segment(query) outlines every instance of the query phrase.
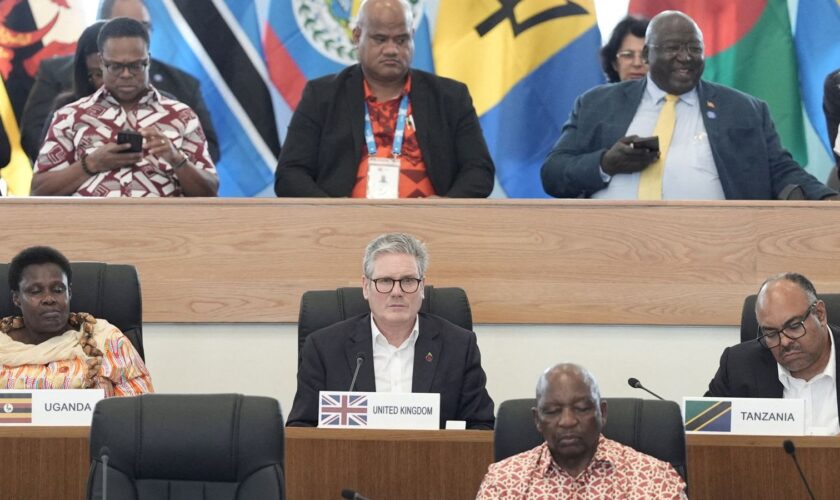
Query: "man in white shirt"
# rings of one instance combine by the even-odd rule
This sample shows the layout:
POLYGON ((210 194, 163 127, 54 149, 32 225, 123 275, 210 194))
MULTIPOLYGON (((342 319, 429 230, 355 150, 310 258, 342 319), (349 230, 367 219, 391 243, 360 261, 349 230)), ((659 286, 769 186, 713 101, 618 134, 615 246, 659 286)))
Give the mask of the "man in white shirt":
POLYGON ((298 387, 288 421, 288 426, 316 426, 318 416, 318 392, 325 390, 349 391, 358 365, 358 374, 353 389, 357 391, 441 393, 441 428, 449 420, 465 421, 468 429, 492 429, 494 424, 494 405, 485 388, 486 376, 482 368, 475 334, 434 315, 419 312, 424 296, 424 286, 428 260, 425 245, 413 236, 401 233, 388 233, 377 237, 367 246, 363 263, 363 293, 369 304, 371 313, 353 317, 313 333, 307 337, 302 353, 298 374, 298 387))
POLYGON ((805 277, 796 273, 787 273, 770 277, 760 288, 756 302, 756 317, 759 327, 758 341, 748 341, 726 349, 721 357, 720 366, 705 396, 730 397, 800 398, 805 400, 805 419, 806 433, 814 435, 834 435, 839 434, 837 380, 837 338, 828 323, 825 304, 818 297, 813 284, 805 277))

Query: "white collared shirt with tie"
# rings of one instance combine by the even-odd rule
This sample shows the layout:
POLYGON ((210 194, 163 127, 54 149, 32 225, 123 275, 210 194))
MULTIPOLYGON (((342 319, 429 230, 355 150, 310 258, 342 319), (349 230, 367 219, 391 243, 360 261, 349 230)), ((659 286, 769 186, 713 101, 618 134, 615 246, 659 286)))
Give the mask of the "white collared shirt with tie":
MULTIPOLYGON (((701 113, 698 93, 696 88, 680 96, 676 104, 676 123, 668 152, 666 156, 662 184, 662 200, 675 199, 679 200, 698 199, 708 200, 725 199, 724 194, 701 113)), ((646 137, 652 135, 665 99, 666 92, 658 87, 648 76, 644 92, 634 117, 625 134, 646 137)), ((604 180, 610 179, 609 184, 603 189, 592 194, 593 199, 638 199, 640 173, 624 174, 616 174, 611 178, 601 170, 604 180)), ((716 111, 710 108, 707 112, 709 120, 717 119, 716 111)))
POLYGON ((376 392, 397 392, 408 393, 412 392, 413 369, 415 346, 419 333, 419 315, 416 319, 410 336, 398 347, 391 345, 378 328, 371 314, 371 325, 376 392))
POLYGON ((786 399, 805 399, 805 435, 837 435, 840 431, 840 421, 838 417, 838 407, 836 379, 836 359, 832 333, 829 327, 830 351, 830 357, 824 371, 807 381, 792 376, 786 368, 778 364, 778 377, 784 388, 782 396, 786 399))

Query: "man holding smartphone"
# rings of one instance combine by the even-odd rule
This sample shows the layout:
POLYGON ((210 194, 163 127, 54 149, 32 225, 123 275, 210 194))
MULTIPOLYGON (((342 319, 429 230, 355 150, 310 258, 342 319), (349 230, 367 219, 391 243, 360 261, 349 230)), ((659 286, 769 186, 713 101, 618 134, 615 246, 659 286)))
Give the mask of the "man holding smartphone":
POLYGON ((558 141, 543 164, 541 173, 544 189, 552 196, 565 198, 582 197, 613 199, 774 199, 784 197, 790 186, 799 186, 807 199, 837 198, 837 194, 801 168, 782 145, 771 118, 766 103, 730 88, 701 79, 705 65, 703 35, 691 17, 677 11, 665 11, 653 18, 648 26, 643 56, 650 66, 647 78, 596 87, 579 97, 558 141), (658 136, 656 146, 650 136, 658 136))
POLYGON ((92 95, 57 111, 36 162, 32 186, 32 195, 121 196, 217 196, 218 179, 215 167, 208 151, 206 138, 196 115, 186 104, 162 96, 149 82, 149 36, 143 24, 128 18, 116 18, 105 24, 99 34, 98 43, 102 65, 104 85, 92 95))

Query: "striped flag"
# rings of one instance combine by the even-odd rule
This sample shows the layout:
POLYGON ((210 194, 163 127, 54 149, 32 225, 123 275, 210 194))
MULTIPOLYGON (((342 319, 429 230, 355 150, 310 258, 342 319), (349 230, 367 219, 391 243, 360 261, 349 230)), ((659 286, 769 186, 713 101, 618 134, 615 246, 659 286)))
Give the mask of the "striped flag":
POLYGON ((539 171, 546 156, 556 141, 577 97, 586 90, 603 82, 599 59, 600 37, 593 0, 564 1, 474 0, 440 0, 434 38, 434 61, 438 74, 467 83, 472 95, 487 143, 496 166, 498 181, 509 197, 547 197, 542 187, 539 171))
POLYGON ((0 424, 32 424, 32 393, 0 393, 0 424))

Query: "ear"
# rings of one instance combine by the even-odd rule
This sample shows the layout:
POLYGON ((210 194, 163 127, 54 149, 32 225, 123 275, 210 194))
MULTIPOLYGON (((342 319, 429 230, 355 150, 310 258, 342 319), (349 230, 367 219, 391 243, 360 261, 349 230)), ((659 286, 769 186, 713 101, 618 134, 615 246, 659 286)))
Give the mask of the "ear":
POLYGON ((602 399, 600 403, 601 417, 601 428, 604 429, 602 428, 606 425, 607 419, 607 401, 602 399))
POLYGON ((534 422, 535 426, 540 433, 542 433, 542 427, 541 420, 540 420, 537 407, 532 407, 531 409, 534 422))
POLYGON ((819 323, 824 325, 827 324, 827 315, 825 303, 821 300, 817 300, 814 310, 815 310, 819 323))
POLYGON ((360 41, 361 33, 361 28, 357 26, 353 29, 352 34, 352 42, 354 46, 358 47, 360 41))
POLYGON ((19 291, 12 291, 11 295, 13 304, 18 308, 20 308, 20 298, 19 291))
POLYGON ((642 52, 642 57, 645 63, 649 64, 649 48, 647 44, 644 45, 642 52))
POLYGON ((364 275, 362 278, 362 288, 363 296, 365 300, 369 300, 369 292, 368 287, 370 282, 364 275))

